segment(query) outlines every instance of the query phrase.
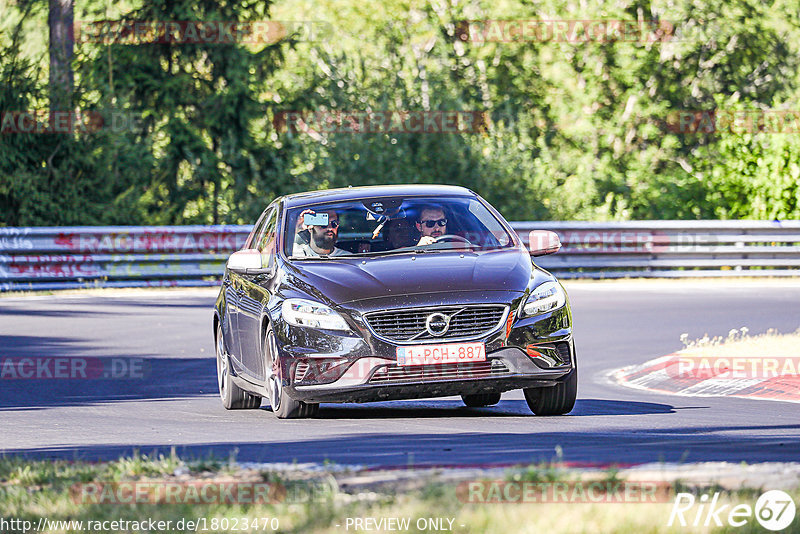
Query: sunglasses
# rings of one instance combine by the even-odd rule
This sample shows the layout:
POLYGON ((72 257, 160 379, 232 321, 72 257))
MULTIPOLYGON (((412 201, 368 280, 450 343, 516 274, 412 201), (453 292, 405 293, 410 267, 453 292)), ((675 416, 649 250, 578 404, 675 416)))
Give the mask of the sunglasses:
POLYGON ((420 221, 420 224, 424 224, 427 228, 434 228, 437 224, 441 227, 445 227, 447 223, 447 219, 443 217, 443 219, 434 220, 420 221))
POLYGON ((337 220, 332 220, 330 221, 329 221, 328 225, 324 226, 320 225, 320 226, 325 228, 329 227, 334 228, 338 228, 339 226, 339 221, 337 220))

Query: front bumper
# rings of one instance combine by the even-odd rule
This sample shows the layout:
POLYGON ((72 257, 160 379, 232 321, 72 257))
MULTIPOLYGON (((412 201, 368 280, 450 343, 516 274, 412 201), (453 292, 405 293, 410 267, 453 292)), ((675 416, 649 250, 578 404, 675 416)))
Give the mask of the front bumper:
POLYGON ((350 376, 346 373, 342 378, 329 384, 303 386, 299 384, 290 388, 290 394, 293 398, 307 402, 366 402, 425 398, 507 391, 521 388, 554 386, 572 370, 571 365, 556 369, 542 369, 536 366, 526 354, 515 348, 507 348, 487 356, 487 365, 478 367, 473 364, 455 364, 435 366, 422 366, 411 373, 413 377, 386 377, 385 369, 396 370, 397 366, 389 360, 374 358, 372 370, 364 376, 350 376))
POLYGON ((284 372, 283 381, 285 390, 294 399, 306 402, 365 402, 436 397, 507 391, 521 388, 554 386, 575 368, 575 353, 572 339, 570 309, 566 306, 558 310, 535 317, 518 320, 481 340, 486 346, 487 358, 486 362, 399 367, 396 360, 396 345, 375 338, 366 326, 348 335, 286 325, 281 330, 279 345, 284 372))

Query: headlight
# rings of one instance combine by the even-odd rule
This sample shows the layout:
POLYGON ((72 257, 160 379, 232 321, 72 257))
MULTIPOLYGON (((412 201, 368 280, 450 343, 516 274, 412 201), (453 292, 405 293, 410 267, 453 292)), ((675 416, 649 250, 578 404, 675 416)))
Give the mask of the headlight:
POLYGON ((549 311, 555 310, 564 306, 566 302, 566 294, 561 286, 558 282, 550 281, 542 284, 535 288, 528 298, 523 308, 524 316, 534 316, 549 311))
POLYGON ((348 331, 349 328, 342 316, 324 304, 304 299, 286 299, 282 305, 282 314, 284 319, 290 324, 331 330, 348 331))

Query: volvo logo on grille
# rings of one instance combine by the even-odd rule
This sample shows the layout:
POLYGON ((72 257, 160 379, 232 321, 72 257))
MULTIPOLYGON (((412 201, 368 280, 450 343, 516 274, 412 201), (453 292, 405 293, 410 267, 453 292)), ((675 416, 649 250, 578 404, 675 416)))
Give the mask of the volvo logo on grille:
POLYGON ((442 336, 448 331, 450 318, 444 314, 439 312, 437 312, 429 315, 426 320, 426 331, 433 336, 442 336))

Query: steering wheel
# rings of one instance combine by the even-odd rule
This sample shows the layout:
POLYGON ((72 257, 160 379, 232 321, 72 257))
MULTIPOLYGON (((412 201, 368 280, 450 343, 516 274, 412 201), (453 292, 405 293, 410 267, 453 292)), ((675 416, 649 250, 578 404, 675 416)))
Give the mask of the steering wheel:
POLYGON ((451 242, 456 241, 471 245, 472 243, 464 237, 458 235, 452 234, 445 234, 434 239, 434 243, 445 242, 451 242))

